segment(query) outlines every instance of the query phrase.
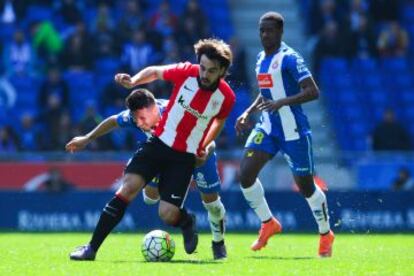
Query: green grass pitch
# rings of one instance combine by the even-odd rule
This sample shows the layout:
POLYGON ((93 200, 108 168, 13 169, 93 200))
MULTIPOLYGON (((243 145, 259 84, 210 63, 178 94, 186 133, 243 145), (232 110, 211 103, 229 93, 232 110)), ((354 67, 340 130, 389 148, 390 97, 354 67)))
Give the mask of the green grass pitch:
POLYGON ((68 255, 73 248, 84 243, 89 240, 90 234, 59 233, 55 234, 46 234, 0 233, 0 275, 187 275, 348 275, 414 275, 414 235, 404 235, 390 234, 386 235, 362 234, 336 234, 333 258, 323 259, 317 258, 318 235, 302 234, 284 234, 272 238, 266 248, 259 252, 252 252, 249 248, 250 244, 255 238, 256 234, 227 234, 226 241, 229 256, 226 261, 212 261, 210 234, 200 234, 200 242, 196 253, 192 255, 185 255, 180 234, 175 233, 171 236, 176 242, 176 254, 171 262, 165 263, 148 263, 144 261, 140 251, 140 245, 144 234, 111 234, 102 246, 95 262, 75 262, 69 260, 68 255))

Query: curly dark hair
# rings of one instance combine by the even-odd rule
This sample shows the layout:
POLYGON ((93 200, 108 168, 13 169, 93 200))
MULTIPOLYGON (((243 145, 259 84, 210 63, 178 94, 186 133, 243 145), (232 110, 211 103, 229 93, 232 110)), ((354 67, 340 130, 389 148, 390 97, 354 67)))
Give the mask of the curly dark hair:
POLYGON ((229 45, 222 40, 210 38, 211 39, 204 39, 200 40, 194 45, 194 49, 199 63, 202 55, 206 55, 209 59, 218 61, 221 67, 223 67, 227 70, 231 64, 233 59, 233 54, 231 50, 229 45))

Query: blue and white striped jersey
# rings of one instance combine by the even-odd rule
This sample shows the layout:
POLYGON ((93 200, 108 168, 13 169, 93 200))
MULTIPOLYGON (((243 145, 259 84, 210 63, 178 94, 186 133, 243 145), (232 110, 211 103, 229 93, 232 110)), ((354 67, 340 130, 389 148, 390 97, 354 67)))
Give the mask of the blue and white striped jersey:
MULTIPOLYGON (((258 84, 261 94, 265 99, 276 100, 294 95, 300 92, 299 82, 311 76, 311 74, 305 63, 303 58, 294 50, 282 41, 281 47, 273 54, 266 56, 264 50, 258 54, 256 66, 256 72, 258 84)), ((266 111, 262 112, 261 119, 259 125, 267 134, 276 136, 286 141, 291 141, 296 140, 310 132, 308 120, 300 105, 284 106, 276 112, 270 113, 266 111)))

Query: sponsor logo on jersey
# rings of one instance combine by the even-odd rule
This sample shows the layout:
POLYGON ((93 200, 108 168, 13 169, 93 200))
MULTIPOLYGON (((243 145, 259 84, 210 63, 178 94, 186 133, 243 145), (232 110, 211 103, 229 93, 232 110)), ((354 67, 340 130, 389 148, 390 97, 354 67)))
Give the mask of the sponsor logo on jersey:
POLYGON ((261 73, 257 75, 258 84, 259 88, 272 88, 273 86, 273 82, 271 74, 265 73, 261 73))
POLYGON ((207 116, 202 114, 196 110, 192 108, 187 104, 184 101, 184 99, 182 95, 181 95, 178 100, 178 104, 183 107, 186 111, 190 113, 199 119, 202 119, 207 120, 208 118, 207 116))

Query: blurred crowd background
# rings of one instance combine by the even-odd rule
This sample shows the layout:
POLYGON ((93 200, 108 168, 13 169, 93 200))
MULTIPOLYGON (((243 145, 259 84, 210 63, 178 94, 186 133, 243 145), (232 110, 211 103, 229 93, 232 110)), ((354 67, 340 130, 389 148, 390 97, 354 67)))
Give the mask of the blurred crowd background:
MULTIPOLYGON (((235 58, 228 80, 236 92, 237 103, 218 141, 218 149, 233 157, 240 153, 246 137, 235 137, 234 122, 255 96, 254 57, 261 48, 256 24, 260 16, 266 10, 280 11, 286 18, 285 41, 304 55, 322 91, 320 102, 309 105, 308 113, 314 132, 314 142, 316 157, 322 165, 318 173, 329 181, 340 178, 338 188, 356 185, 395 187, 407 187, 398 183, 402 174, 405 182, 412 183, 411 175, 414 171, 411 154, 414 144, 414 0, 310 0, 284 1, 188 0, 100 0, 0 0, 0 155, 9 156, 14 153, 33 153, 22 158, 29 159, 50 151, 63 152, 65 144, 74 136, 86 133, 106 117, 124 110, 124 98, 129 92, 112 82, 115 72, 126 72, 132 74, 149 65, 174 63, 187 60, 195 63, 192 45, 199 39, 213 36, 224 39, 232 46, 235 58), (354 164, 362 164, 370 173, 355 180, 354 164), (388 169, 383 185, 371 177, 382 170, 377 166, 388 169), (384 158, 368 157, 378 152, 387 152, 384 158)), ((136 146, 136 133, 122 130, 91 143, 87 150, 93 152, 133 151, 136 146)), ((163 82, 155 82, 147 87, 159 98, 168 98, 171 87, 163 82)))

